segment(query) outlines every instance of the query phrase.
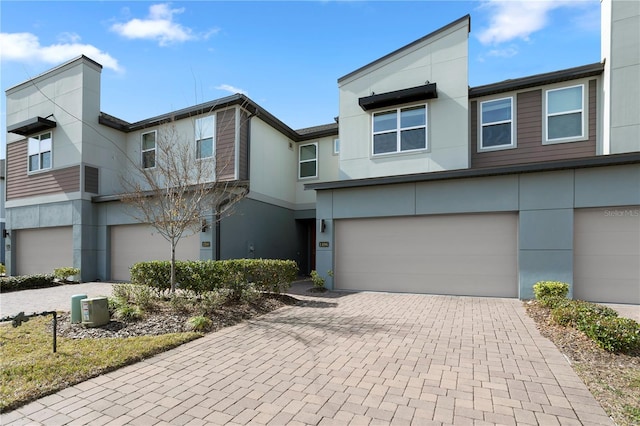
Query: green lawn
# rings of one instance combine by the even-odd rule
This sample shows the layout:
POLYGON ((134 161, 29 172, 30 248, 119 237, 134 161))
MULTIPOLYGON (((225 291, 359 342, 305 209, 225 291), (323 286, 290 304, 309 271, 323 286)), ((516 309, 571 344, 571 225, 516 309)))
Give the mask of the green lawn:
POLYGON ((57 337, 57 353, 52 353, 52 336, 46 325, 52 319, 39 317, 31 319, 20 327, 14 328, 9 324, 0 325, 0 413, 22 405, 33 400, 87 379, 146 358, 202 336, 200 333, 183 333, 125 338, 93 339, 70 339, 57 337))

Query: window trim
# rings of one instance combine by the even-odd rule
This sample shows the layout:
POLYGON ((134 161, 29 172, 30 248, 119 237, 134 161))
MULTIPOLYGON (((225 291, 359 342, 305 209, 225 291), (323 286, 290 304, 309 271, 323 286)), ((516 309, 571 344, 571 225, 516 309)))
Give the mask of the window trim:
POLYGON ((319 161, 318 142, 314 142, 310 143, 300 144, 298 147, 298 170, 297 174, 299 180, 303 180, 312 179, 318 178, 318 173, 319 167, 318 163, 319 161), (308 163, 313 161, 315 162, 315 174, 311 176, 301 176, 301 165, 304 163, 308 163), (307 160, 301 160, 301 154, 302 148, 311 145, 315 146, 315 158, 307 160))
POLYGON ((515 103, 516 95, 511 96, 503 96, 505 97, 486 99, 479 102, 479 107, 477 108, 478 120, 477 152, 486 152, 517 148, 516 118, 515 103), (498 101, 508 99, 510 100, 511 118, 510 120, 505 120, 486 123, 486 125, 494 125, 498 124, 511 123, 511 143, 507 145, 492 146, 486 147, 483 146, 483 129, 485 126, 483 119, 482 108, 485 103, 498 101))
POLYGON ((216 152, 216 118, 215 114, 203 117, 197 118, 194 123, 194 138, 196 146, 196 160, 207 160, 215 158, 216 152), (198 142, 208 138, 207 137, 199 138, 198 131, 198 123, 208 119, 212 120, 212 133, 210 138, 212 139, 212 146, 211 155, 206 157, 200 157, 200 152, 198 142))
POLYGON ((581 83, 569 85, 558 85, 550 88, 544 89, 543 118, 542 123, 543 128, 542 131, 543 137, 542 144, 547 145, 588 140, 589 136, 588 131, 588 82, 581 82, 581 83), (549 117, 566 115, 575 113, 581 112, 581 134, 577 136, 572 136, 560 138, 549 139, 549 128, 548 123, 549 117), (548 110, 549 104, 549 93, 564 90, 580 87, 582 92, 581 110, 569 110, 558 113, 549 114, 548 110))
POLYGON ((429 109, 427 103, 420 103, 416 104, 404 105, 393 108, 387 108, 376 111, 372 111, 370 115, 371 123, 370 130, 371 128, 371 154, 372 158, 378 158, 386 156, 390 156, 420 153, 429 151, 429 139, 428 135, 429 127, 429 122, 428 115, 429 109), (401 135, 402 131, 420 129, 424 127, 425 133, 425 147, 416 149, 404 150, 401 149, 401 135), (418 107, 424 107, 425 124, 423 125, 404 128, 401 127, 401 111, 412 109, 418 107), (396 137, 396 150, 382 153, 374 153, 375 143, 374 145, 376 135, 388 133, 391 133, 395 131, 396 137), (374 132, 375 116, 381 114, 389 113, 390 112, 395 112, 396 116, 396 125, 395 130, 390 131, 374 132))
POLYGON ((153 130, 147 132, 141 133, 140 145, 141 149, 141 165, 144 170, 148 170, 156 168, 157 158, 157 130, 153 130), (154 149, 144 149, 144 135, 151 134, 152 132, 154 135, 154 149), (154 162, 152 167, 145 167, 144 160, 144 154, 151 151, 155 152, 154 153, 154 162))
POLYGON ((27 139, 27 173, 32 174, 51 170, 53 167, 53 131, 45 131, 47 132, 40 133, 34 136, 29 136, 27 139), (41 146, 42 140, 42 136, 47 135, 48 133, 51 145, 48 150, 43 151, 41 146), (38 152, 31 154, 29 148, 29 144, 32 139, 38 139, 38 152), (45 168, 42 165, 42 155, 48 152, 50 157, 49 166, 45 168), (31 157, 37 154, 38 162, 38 168, 31 170, 31 157))

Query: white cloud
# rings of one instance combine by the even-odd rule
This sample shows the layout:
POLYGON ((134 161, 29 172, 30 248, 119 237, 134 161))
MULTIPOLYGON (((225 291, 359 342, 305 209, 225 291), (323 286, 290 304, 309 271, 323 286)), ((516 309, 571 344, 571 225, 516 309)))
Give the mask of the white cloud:
POLYGON ((107 53, 92 45, 79 43, 80 38, 77 34, 65 33, 61 35, 61 42, 47 46, 41 45, 37 36, 31 33, 0 33, 0 56, 3 60, 19 62, 42 62, 50 64, 58 64, 66 61, 78 56, 83 55, 87 56, 101 64, 106 68, 119 72, 123 71, 117 60, 107 53))
POLYGON ((579 1, 555 0, 520 0, 516 1, 494 0, 489 0, 480 7, 488 9, 491 15, 489 27, 479 31, 478 40, 483 44, 496 44, 518 39, 527 40, 531 34, 542 29, 547 25, 549 13, 553 10, 565 6, 581 5, 579 1))
POLYGON ((134 18, 125 23, 117 23, 111 26, 111 30, 129 39, 145 39, 158 41, 160 46, 165 46, 175 43, 185 42, 197 38, 191 29, 180 24, 174 21, 174 15, 180 14, 184 12, 185 8, 171 9, 169 4, 156 4, 149 7, 149 16, 145 19, 140 19, 134 18))
POLYGON ((248 92, 242 89, 226 84, 222 84, 217 86, 216 85, 215 89, 226 91, 227 91, 233 94, 239 93, 248 96, 248 92))
POLYGON ((502 49, 493 49, 487 52, 487 56, 499 57, 506 58, 512 57, 518 54, 518 48, 514 45, 512 45, 502 49))

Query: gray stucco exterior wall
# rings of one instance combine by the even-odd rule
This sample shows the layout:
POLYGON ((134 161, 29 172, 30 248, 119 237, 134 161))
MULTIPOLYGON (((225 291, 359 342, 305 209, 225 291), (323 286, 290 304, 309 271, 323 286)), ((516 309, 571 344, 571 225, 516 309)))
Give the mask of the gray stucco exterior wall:
MULTIPOLYGON (((541 280, 557 280, 573 284, 574 216, 576 208, 592 207, 640 206, 640 164, 515 174, 497 176, 371 186, 364 188, 337 188, 317 190, 317 270, 323 272, 334 269, 334 219, 441 214, 504 212, 511 211, 518 213, 518 274, 519 298, 524 299, 533 298, 532 285, 541 280), (325 221, 325 232, 321 233, 321 220, 325 221)), ((333 289, 333 281, 330 277, 325 284, 333 289)))

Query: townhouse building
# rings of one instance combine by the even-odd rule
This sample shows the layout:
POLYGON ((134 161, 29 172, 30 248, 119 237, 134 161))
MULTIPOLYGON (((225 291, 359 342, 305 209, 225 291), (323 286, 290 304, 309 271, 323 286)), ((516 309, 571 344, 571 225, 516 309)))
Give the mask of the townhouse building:
POLYGON ((203 220, 202 231, 183 238, 178 247, 179 259, 220 259, 240 257, 271 257, 297 260, 303 273, 316 268, 332 289, 387 291, 530 298, 536 280, 559 280, 571 283, 571 297, 603 302, 640 303, 640 6, 633 2, 602 0, 602 62, 469 88, 468 43, 471 17, 465 16, 338 79, 339 111, 337 122, 295 131, 244 95, 238 94, 132 123, 100 111, 100 65, 86 56, 77 58, 7 90, 6 224, 9 236, 4 243, 9 274, 45 272, 66 264, 81 268, 83 280, 128 280, 128 268, 137 261, 169 258, 169 247, 148 225, 134 222, 122 201, 122 173, 154 156, 155 142, 169 122, 187 144, 193 144, 227 168, 216 170, 215 181, 235 182, 247 191, 232 215, 217 222, 215 205, 203 220), (204 139, 195 129, 208 129, 204 139))

